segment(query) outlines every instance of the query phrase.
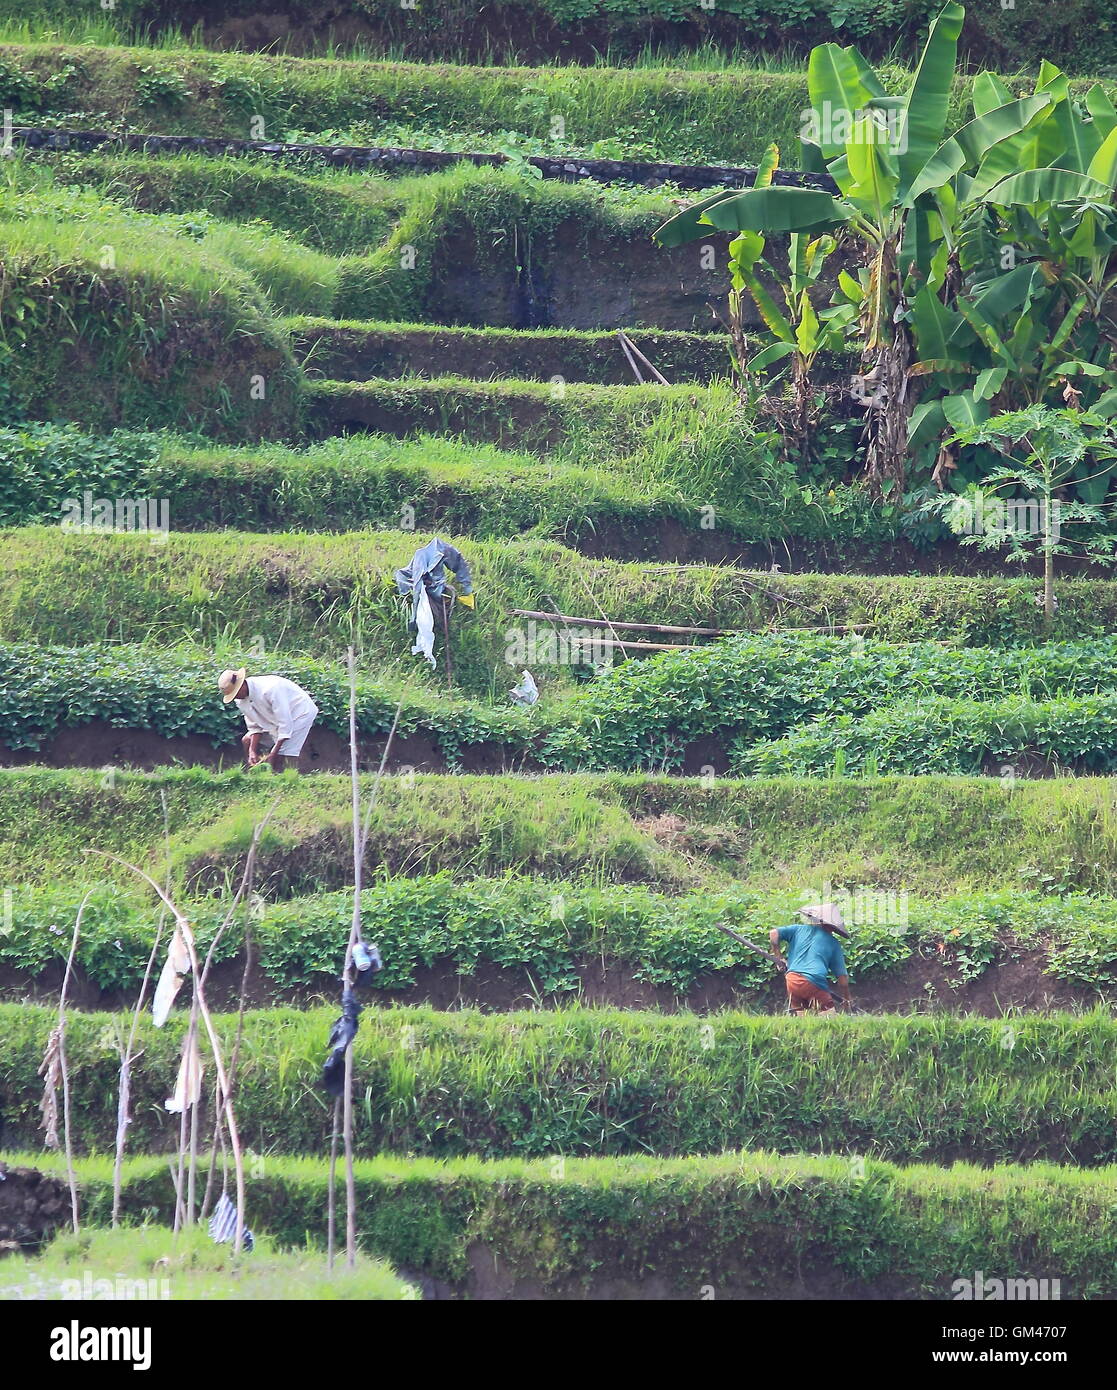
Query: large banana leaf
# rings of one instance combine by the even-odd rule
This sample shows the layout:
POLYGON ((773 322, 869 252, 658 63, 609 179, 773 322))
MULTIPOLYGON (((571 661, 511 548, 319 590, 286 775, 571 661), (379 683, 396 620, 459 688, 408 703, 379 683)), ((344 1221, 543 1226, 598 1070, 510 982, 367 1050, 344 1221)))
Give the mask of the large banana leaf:
MULTIPOLYGON (((706 225, 699 220, 707 208, 728 197, 734 196, 733 191, 721 191, 688 207, 665 223, 653 233, 653 237, 665 247, 674 247, 696 239, 705 234, 706 225)), ((769 187, 779 162, 779 146, 773 142, 767 146, 758 164, 753 185, 756 189, 769 187)))
POLYGON ((901 152, 898 161, 900 187, 905 193, 941 142, 945 129, 956 62, 958 41, 965 15, 964 7, 952 1, 946 4, 932 25, 903 111, 901 152))
POLYGON ((746 366, 746 370, 753 372, 762 370, 783 359, 795 351, 794 344, 783 341, 778 341, 764 349, 749 360, 746 366))
POLYGON ((1110 188, 1099 180, 1073 170, 1058 168, 1029 169, 1004 179, 983 196, 983 201, 1000 206, 1029 205, 1040 203, 1062 203, 1083 200, 1107 201, 1110 196, 1110 188))
POLYGON ((764 189, 749 189, 712 204, 702 215, 707 224, 726 231, 752 230, 773 233, 800 231, 825 231, 848 220, 855 213, 853 208, 825 191, 796 187, 771 187, 764 189))
POLYGON ((966 391, 956 395, 945 397, 942 401, 943 412, 947 421, 955 430, 960 431, 985 422, 990 418, 991 411, 987 401, 975 399, 973 391, 966 391))
POLYGON ((941 400, 921 401, 915 408, 908 420, 908 445, 914 449, 938 437, 944 428, 946 423, 941 400))
MULTIPOLYGON (((911 183, 904 201, 909 207, 922 195, 946 183, 965 167, 979 165, 995 147, 1030 128, 1051 105, 1050 95, 1043 94, 1013 101, 977 117, 962 127, 933 153, 911 183)), ((997 179, 1021 168, 1014 155, 1005 153, 1005 167, 998 172, 997 179)))
POLYGON ((751 296, 765 325, 778 340, 788 343, 795 344, 795 332, 790 323, 780 310, 774 299, 752 269, 742 269, 741 277, 751 296))
POLYGON ((953 350, 961 337, 968 336, 972 342, 972 334, 962 315, 946 306, 928 286, 922 286, 911 301, 911 320, 915 335, 915 341, 920 358, 933 360, 950 359, 956 355, 953 350))
POLYGON ((979 117, 1001 106, 1011 103, 1013 99, 1011 91, 999 76, 989 71, 983 71, 974 79, 972 99, 975 116, 979 117))
POLYGON ((1111 190, 1117 185, 1117 123, 1101 143, 1086 170, 1087 176, 1104 184, 1111 190))
POLYGON ((1086 173, 1102 142, 1102 136, 1094 124, 1081 119, 1072 101, 1066 100, 1058 104, 1053 114, 1052 125, 1059 131, 1062 148, 1056 151, 1045 163, 1054 164, 1086 173))
MULTIPOLYGON (((1028 263, 992 279, 981 293, 974 295, 970 303, 976 315, 991 327, 1000 327, 998 321, 1018 312, 1043 289, 1042 273, 1038 267, 1028 263)), ((959 299, 958 309, 964 313, 966 300, 959 299)))
POLYGON ((684 244, 706 235, 708 223, 699 223, 706 211, 722 201, 739 196, 736 192, 722 190, 680 211, 653 232, 653 238, 663 246, 669 248, 684 244))
POLYGON ((875 90, 865 84, 862 73, 868 66, 860 56, 855 60, 852 50, 830 43, 816 46, 811 52, 808 65, 808 86, 812 114, 817 122, 818 144, 827 160, 843 152, 845 140, 836 140, 831 112, 853 113, 862 109, 879 91, 879 81, 875 90))
POLYGON ((850 202, 859 208, 868 212, 874 222, 880 223, 896 197, 899 179, 896 167, 886 150, 887 132, 877 128, 867 118, 857 123, 856 131, 861 138, 853 138, 848 145, 846 157, 852 182, 842 190, 850 202))
POLYGON ((1095 125, 1104 139, 1117 125, 1117 110, 1100 84, 1096 84, 1088 90, 1085 99, 1085 105, 1095 125))
POLYGON ((774 174, 778 167, 780 152, 778 144, 773 142, 767 146, 758 164, 753 184, 753 188, 763 188, 771 185, 774 174))
POLYGON ((795 329, 796 344, 801 354, 809 358, 817 351, 820 344, 820 325, 818 317, 807 293, 804 289, 799 302, 799 321, 795 329))
POLYGON ((1008 373, 1005 367, 984 369, 978 376, 973 391, 975 399, 981 401, 990 400, 1002 389, 1008 373))

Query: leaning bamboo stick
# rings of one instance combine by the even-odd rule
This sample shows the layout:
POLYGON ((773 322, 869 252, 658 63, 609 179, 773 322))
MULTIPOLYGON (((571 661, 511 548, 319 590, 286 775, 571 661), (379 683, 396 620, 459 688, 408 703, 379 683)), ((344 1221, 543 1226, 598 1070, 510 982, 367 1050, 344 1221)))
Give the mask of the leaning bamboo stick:
POLYGON ((622 331, 618 330, 618 339, 628 363, 636 378, 638 384, 644 384, 644 379, 631 350, 629 344, 622 331))
POLYGON ((739 635, 745 629, 726 629, 633 622, 627 622, 579 617, 558 613, 550 613, 543 611, 511 609, 510 615, 586 626, 635 631, 640 630, 671 634, 691 634, 707 636, 720 636, 739 635))
POLYGON ((667 380, 655 367, 623 330, 618 330, 618 336, 636 358, 645 365, 654 376, 658 382, 666 386, 670 384, 667 380))
POLYGON ((624 650, 666 651, 687 651, 699 649, 693 644, 654 643, 630 639, 570 635, 568 640, 574 643, 583 643, 600 647, 618 647, 624 650))

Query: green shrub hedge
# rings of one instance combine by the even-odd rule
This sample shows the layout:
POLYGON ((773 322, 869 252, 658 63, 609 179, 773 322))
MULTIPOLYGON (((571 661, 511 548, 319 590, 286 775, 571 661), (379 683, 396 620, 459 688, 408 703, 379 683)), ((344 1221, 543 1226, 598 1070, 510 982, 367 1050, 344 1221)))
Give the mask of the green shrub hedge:
MULTIPOLYGON (((699 1299, 837 1297, 952 1299, 960 1277, 1058 1278, 1061 1299, 1114 1298, 1117 1237, 1111 1215, 1117 1177, 1112 1169, 1086 1171, 1054 1165, 905 1167, 855 1157, 848 1148, 844 1156, 781 1156, 752 1152, 683 1159, 639 1156, 555 1160, 381 1157, 355 1163, 358 1231, 362 1249, 388 1258, 411 1279, 420 1273, 471 1297, 666 1297, 699 1299)), ((322 1162, 253 1154, 247 1199, 249 1221, 285 1245, 300 1249, 323 1246, 327 1180, 322 1162)), ((124 1162, 124 1212, 134 1220, 171 1219, 174 1199, 164 1157, 133 1157, 124 1162)), ((111 1210, 111 1161, 79 1158, 76 1165, 85 1221, 106 1224, 111 1210)), ((62 1156, 12 1154, 12 1162, 64 1174, 62 1156)))
MULTIPOLYGON (((904 1161, 1018 1161, 1044 1159, 1097 1166, 1117 1159, 1112 1113, 1117 1097, 1117 1024, 1108 1011, 992 1020, 953 1017, 857 1016, 812 1020, 731 1013, 706 1016, 589 1009, 493 1014, 402 1008, 364 1013, 354 1048, 356 1149, 365 1156, 387 1151, 431 1156, 686 1155, 751 1146, 786 1152, 844 1152, 904 1161)), ((237 1081, 237 1114, 243 1142, 258 1151, 323 1155, 329 1150, 329 1107, 317 1083, 336 1006, 304 1012, 274 1009, 246 1014, 237 1081)), ((129 1014, 73 1013, 68 1020, 67 1047, 75 1148, 81 1152, 110 1150, 116 1127, 115 1073, 117 1040, 129 1014)), ((48 1007, 0 1005, 3 1065, 2 1142, 8 1149, 37 1143, 42 1085, 38 1070, 57 1011, 48 1007)), ((161 1031, 142 1022, 136 1043, 143 1051, 133 1070, 131 1145, 159 1151, 176 1145, 179 1122, 161 1106, 173 1087, 188 1011, 180 1010, 161 1031)), ((215 1025, 229 1046, 237 1017, 223 1014, 215 1025)))

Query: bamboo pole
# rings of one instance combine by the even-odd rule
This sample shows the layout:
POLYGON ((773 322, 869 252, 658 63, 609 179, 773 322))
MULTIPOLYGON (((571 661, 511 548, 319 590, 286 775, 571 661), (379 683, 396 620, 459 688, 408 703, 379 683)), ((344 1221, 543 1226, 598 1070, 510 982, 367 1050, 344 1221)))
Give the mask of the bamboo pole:
POLYGON ((669 634, 715 636, 741 635, 747 629, 729 629, 697 627, 585 618, 554 612, 530 610, 510 609, 510 615, 561 622, 567 624, 572 624, 621 630, 648 631, 669 634))
MULTIPOLYGON (((156 933, 134 1009, 127 1042, 122 1044, 118 1089, 118 1103, 113 1172, 113 1189, 111 1223, 113 1228, 118 1227, 122 1194, 122 1168, 127 1130, 130 1123, 130 1092, 132 1063, 143 1053, 133 1054, 140 1018, 165 925, 166 907, 161 909, 156 933)), ((164 845, 168 847, 167 858, 168 888, 170 883, 169 816, 165 791, 160 789, 164 826, 164 845)))
POLYGON ((660 384, 667 386, 671 385, 622 329, 618 331, 618 335, 634 356, 646 366, 660 384))
MULTIPOLYGON (((353 989, 353 951, 360 937, 362 872, 363 868, 357 742, 355 656, 354 647, 347 648, 347 661, 349 681, 349 725, 354 878, 352 920, 343 973, 344 989, 353 989)), ((352 1046, 346 1048, 343 1099, 343 1135, 346 1169, 346 1264, 351 1270, 356 1264, 356 1201, 353 1150, 353 1118, 352 1095, 353 1079, 352 1046)), ((447 666, 449 672, 449 655, 447 651, 447 666)), ((446 619, 444 602, 444 624, 446 619)), ((448 623, 446 637, 448 645, 448 623)))
POLYGON ((73 1158, 69 1077, 65 1041, 67 1023, 65 1005, 84 913, 92 888, 84 896, 78 909, 68 958, 60 993, 58 1023, 58 1052, 63 1094, 63 1131, 73 1230, 76 1235, 80 1233, 78 1194, 73 1158))
POLYGON ((583 637, 572 636, 567 639, 573 643, 584 643, 599 647, 618 647, 625 650, 666 651, 687 651, 700 649, 700 645, 690 644, 655 643, 631 639, 596 637, 587 636, 583 637))
POLYGON ((644 384, 644 379, 637 364, 627 340, 622 330, 617 330, 617 336, 625 356, 632 371, 636 378, 638 384, 644 384))

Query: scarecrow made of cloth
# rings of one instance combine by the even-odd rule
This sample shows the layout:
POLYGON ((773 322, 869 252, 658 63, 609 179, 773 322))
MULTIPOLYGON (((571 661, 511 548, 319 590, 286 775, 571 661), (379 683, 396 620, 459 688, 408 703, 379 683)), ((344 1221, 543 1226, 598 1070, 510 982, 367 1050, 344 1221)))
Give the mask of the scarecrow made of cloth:
POLYGON ((407 566, 394 571, 394 577, 399 595, 409 598, 411 610, 407 629, 416 636, 411 654, 424 656, 433 669, 436 665, 434 654, 434 612, 431 600, 445 601, 451 574, 456 584, 456 598, 468 608, 474 608, 472 579, 469 565, 460 551, 449 543, 435 537, 417 551, 407 566))

